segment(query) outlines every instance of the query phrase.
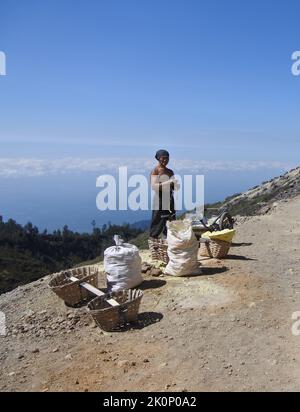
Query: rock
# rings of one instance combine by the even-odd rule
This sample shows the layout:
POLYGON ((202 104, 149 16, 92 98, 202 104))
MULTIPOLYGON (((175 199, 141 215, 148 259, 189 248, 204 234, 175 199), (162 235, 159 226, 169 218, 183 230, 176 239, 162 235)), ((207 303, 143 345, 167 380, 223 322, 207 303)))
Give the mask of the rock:
POLYGON ((117 362, 117 366, 120 367, 124 367, 129 365, 129 361, 127 360, 121 360, 117 362))
POLYGON ((47 313, 47 310, 43 310, 37 313, 40 315, 43 315, 47 313))
POLYGON ((162 272, 161 270, 157 268, 153 268, 151 271, 151 275, 155 277, 160 276, 162 272))
POLYGON ((36 348, 32 350, 32 353, 39 353, 39 351, 40 353, 39 348, 36 348))
POLYGON ((21 329, 21 333, 27 333, 29 330, 30 329, 26 326, 23 326, 21 329))
POLYGON ((73 359, 72 354, 68 354, 65 356, 65 360, 69 360, 73 359))
POLYGON ((57 347, 53 349, 52 352, 55 353, 59 351, 59 347, 58 349, 57 347))
POLYGON ((31 317, 35 315, 35 312, 33 310, 29 309, 25 314, 26 317, 31 317))
POLYGON ((17 359, 19 360, 24 358, 24 354, 17 354, 17 359))
POLYGON ((142 267, 141 269, 142 273, 147 273, 148 270, 151 269, 151 265, 149 263, 145 262, 142 263, 142 267))
POLYGON ((271 364, 275 366, 276 365, 278 365, 278 361, 277 360, 273 360, 272 359, 271 364))

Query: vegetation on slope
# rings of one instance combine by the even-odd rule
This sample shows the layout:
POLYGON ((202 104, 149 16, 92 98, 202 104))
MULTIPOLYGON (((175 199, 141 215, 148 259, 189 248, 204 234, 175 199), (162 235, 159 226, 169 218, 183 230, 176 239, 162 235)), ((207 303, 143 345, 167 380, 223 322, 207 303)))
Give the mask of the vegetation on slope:
POLYGON ((27 283, 46 275, 66 268, 75 266, 84 261, 91 261, 96 258, 100 259, 105 249, 113 244, 113 235, 117 233, 126 241, 136 238, 143 231, 140 229, 133 228, 126 224, 121 226, 115 225, 105 225, 100 229, 95 227, 92 234, 84 233, 82 234, 71 231, 66 225, 62 231, 58 230, 51 233, 44 232, 40 233, 38 228, 29 223, 23 226, 11 219, 6 222, 0 216, 0 293, 11 290, 19 285, 27 283))

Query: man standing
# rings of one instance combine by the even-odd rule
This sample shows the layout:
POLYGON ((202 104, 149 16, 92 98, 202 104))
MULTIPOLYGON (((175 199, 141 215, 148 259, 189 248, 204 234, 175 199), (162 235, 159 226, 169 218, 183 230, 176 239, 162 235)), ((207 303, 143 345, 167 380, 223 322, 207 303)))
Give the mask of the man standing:
POLYGON ((150 230, 150 237, 157 238, 162 234, 166 237, 167 231, 166 222, 169 220, 175 220, 176 216, 173 193, 177 187, 177 183, 174 177, 174 172, 166 166, 169 162, 169 153, 165 150, 158 150, 155 156, 158 162, 158 163, 151 173, 151 186, 154 191, 154 196, 152 208, 152 216, 150 230))

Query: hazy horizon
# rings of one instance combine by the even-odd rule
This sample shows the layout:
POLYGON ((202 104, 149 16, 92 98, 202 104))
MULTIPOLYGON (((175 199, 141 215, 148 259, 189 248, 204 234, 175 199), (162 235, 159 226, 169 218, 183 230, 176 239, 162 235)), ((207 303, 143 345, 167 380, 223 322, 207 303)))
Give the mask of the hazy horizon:
MULTIPOLYGON (((84 232, 93 230, 91 223, 94 219, 98 228, 110 221, 113 224, 133 223, 150 218, 151 212, 143 211, 99 211, 96 207, 96 197, 100 189, 96 187, 96 179, 98 175, 93 172, 77 172, 63 174, 20 177, 0 177, 0 192, 6 194, 1 196, 0 214, 5 220, 12 218, 22 225, 30 221, 41 230, 47 229, 49 231, 60 229, 65 225, 75 231, 84 232)), ((287 170, 279 168, 255 168, 251 170, 212 170, 205 173, 205 203, 211 203, 222 200, 226 197, 243 191, 283 173, 287 170)))

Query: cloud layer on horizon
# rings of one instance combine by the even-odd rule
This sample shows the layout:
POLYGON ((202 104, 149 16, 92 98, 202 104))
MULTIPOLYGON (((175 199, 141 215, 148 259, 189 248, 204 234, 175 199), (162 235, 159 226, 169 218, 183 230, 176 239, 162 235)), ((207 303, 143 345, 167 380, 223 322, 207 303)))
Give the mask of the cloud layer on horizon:
MULTIPOLYGON (((0 158, 0 177, 12 178, 23 177, 52 176, 65 174, 93 172, 98 175, 110 173, 115 174, 120 166, 128 166, 128 173, 138 173, 142 174, 147 173, 154 167, 155 161, 141 158, 71 158, 49 159, 27 158, 0 158)), ((261 169, 280 169, 286 171, 296 166, 295 164, 291 163, 276 161, 218 161, 198 160, 200 161, 172 159, 169 166, 178 174, 203 174, 213 171, 253 171, 261 169)))

